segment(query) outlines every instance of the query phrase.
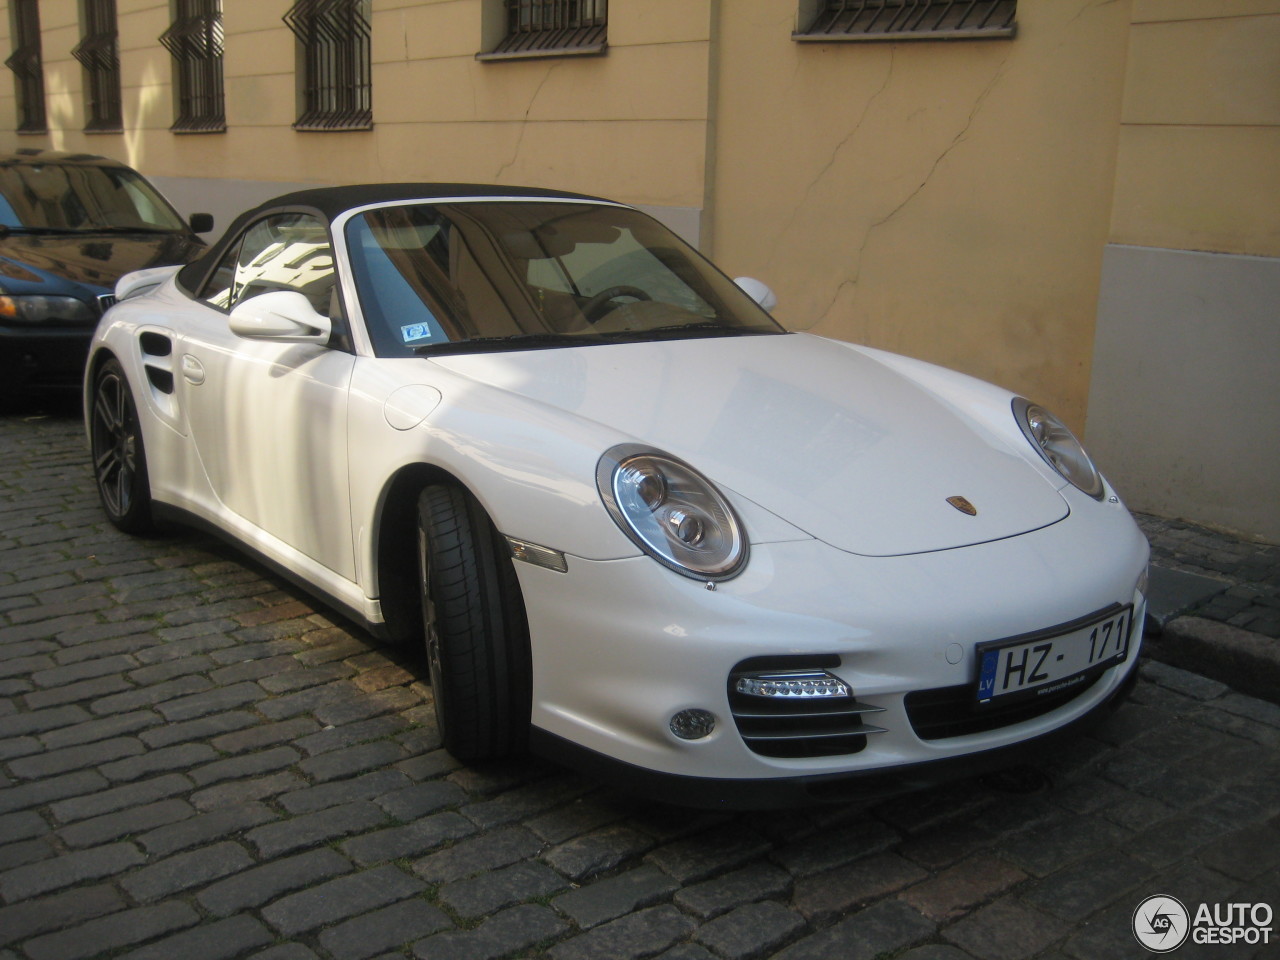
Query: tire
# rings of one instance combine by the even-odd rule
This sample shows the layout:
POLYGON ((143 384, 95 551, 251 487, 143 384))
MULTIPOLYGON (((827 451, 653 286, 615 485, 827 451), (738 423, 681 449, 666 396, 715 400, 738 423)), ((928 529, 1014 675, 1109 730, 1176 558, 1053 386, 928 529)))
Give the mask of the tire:
POLYGON ((137 535, 154 531, 148 473, 144 445, 135 402, 122 367, 116 359, 109 359, 99 370, 93 381, 93 401, 89 415, 89 430, 95 480, 104 511, 112 524, 123 532, 137 535))
POLYGON ((528 629, 523 603, 509 549, 477 501, 461 488, 450 486, 429 486, 418 498, 418 567, 425 640, 436 715, 445 748, 459 760, 476 761, 518 755, 526 749, 531 705, 531 668, 528 629))

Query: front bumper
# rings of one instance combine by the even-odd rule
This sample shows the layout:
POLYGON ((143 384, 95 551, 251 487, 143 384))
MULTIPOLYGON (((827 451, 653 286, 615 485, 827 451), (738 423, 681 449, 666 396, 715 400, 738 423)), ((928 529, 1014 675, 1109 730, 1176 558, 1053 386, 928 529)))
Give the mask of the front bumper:
POLYGON ((741 576, 714 589, 667 571, 646 557, 598 563, 571 558, 565 575, 518 563, 531 629, 534 672, 533 743, 540 751, 588 768, 596 764, 672 787, 673 797, 690 803, 696 791, 716 803, 749 802, 748 795, 808 797, 836 791, 833 782, 874 776, 904 782, 935 778, 950 765, 967 773, 1086 719, 1120 696, 1138 657, 1146 601, 1137 588, 1149 557, 1146 543, 1122 507, 1088 502, 1064 521, 1023 536, 956 550, 889 558, 865 558, 844 553, 815 540, 753 545, 751 565, 741 576), (908 693, 976 685, 976 644, 1070 623, 1091 612, 1132 604, 1136 625, 1126 659, 1047 710, 998 727, 930 740, 917 736, 907 705, 908 693), (735 722, 728 693, 728 675, 745 660, 823 657, 860 703, 878 709, 868 721, 884 731, 868 735, 859 750, 834 756, 781 757, 761 755, 746 744, 735 722), (715 717, 715 731, 698 740, 680 740, 668 726, 674 713, 691 709, 706 710, 715 717))
POLYGON ((1095 727, 1128 697, 1137 681, 1137 669, 1130 669, 1121 683, 1079 717, 1047 733, 1004 746, 975 753, 881 769, 860 769, 842 773, 754 779, 726 779, 670 774, 637 767, 593 751, 535 727, 529 744, 535 753, 601 779, 626 791, 674 805, 706 809, 761 810, 829 803, 866 803, 1009 767, 1022 762, 1043 761, 1060 744, 1095 727))
POLYGON ((90 340, 94 331, 93 327, 50 326, 46 327, 30 325, 18 326, 0 325, 0 390, 11 394, 28 387, 68 389, 81 390, 90 340))

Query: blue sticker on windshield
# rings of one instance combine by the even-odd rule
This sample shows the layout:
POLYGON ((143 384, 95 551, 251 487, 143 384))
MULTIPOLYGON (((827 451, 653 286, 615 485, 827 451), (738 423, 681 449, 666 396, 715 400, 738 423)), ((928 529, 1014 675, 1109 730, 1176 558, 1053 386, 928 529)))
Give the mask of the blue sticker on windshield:
POLYGON ((433 338, 433 334, 430 325, 423 323, 402 326, 400 330, 403 342, 407 344, 423 340, 429 340, 433 338))

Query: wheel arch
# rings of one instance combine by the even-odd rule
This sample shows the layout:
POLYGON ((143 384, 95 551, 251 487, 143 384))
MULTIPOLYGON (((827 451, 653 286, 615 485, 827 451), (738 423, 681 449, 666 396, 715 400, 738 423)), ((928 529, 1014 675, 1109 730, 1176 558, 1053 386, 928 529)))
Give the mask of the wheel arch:
MULTIPOLYGON (((86 428, 86 442, 88 442, 88 428, 93 396, 93 387, 103 366, 111 360, 116 360, 124 368, 124 363, 110 347, 103 345, 94 350, 87 359, 85 372, 82 404, 83 408, 83 415, 86 428)), ((134 387, 130 381, 130 390, 134 387)))
POLYGON ((103 365, 113 359, 123 363, 112 348, 104 344, 92 352, 88 359, 86 373, 86 379, 91 382, 96 376, 103 365))
POLYGON ((384 622, 382 631, 388 640, 398 645, 406 645, 421 641, 423 626, 417 579, 417 502, 419 493, 427 486, 441 484, 459 487, 475 498, 475 492, 455 474, 440 466, 422 462, 404 465, 388 479, 382 490, 373 527, 374 534, 370 549, 372 581, 380 602, 384 622))

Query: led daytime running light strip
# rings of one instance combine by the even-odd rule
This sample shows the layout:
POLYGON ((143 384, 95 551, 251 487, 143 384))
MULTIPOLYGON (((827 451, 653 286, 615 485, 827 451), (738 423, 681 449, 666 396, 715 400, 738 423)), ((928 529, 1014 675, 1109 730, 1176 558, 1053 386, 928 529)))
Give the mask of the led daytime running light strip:
POLYGON ((853 695, 847 684, 835 677, 825 673, 796 675, 765 675, 757 677, 740 677, 736 682, 735 688, 737 692, 748 695, 771 698, 802 699, 849 698, 853 695))

